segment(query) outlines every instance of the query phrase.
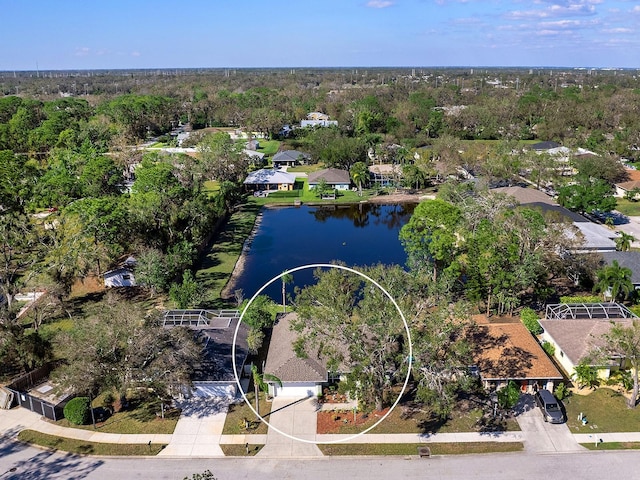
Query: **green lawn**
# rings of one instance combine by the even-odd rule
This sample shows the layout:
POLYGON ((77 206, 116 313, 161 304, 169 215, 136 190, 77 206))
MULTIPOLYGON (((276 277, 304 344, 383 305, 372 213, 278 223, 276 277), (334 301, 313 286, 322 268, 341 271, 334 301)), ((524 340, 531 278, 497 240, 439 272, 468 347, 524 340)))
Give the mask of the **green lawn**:
POLYGON ((613 442, 601 443, 596 446, 595 442, 594 442, 580 444, 584 447, 590 450, 615 450, 640 449, 640 443, 636 442, 613 442))
POLYGON ((158 454, 164 447, 164 445, 154 444, 124 444, 98 443, 81 440, 62 438, 30 430, 24 430, 19 433, 18 437, 19 441, 76 454, 96 455, 137 456, 153 456, 158 454))
POLYGON ((236 263, 241 253, 244 242, 251 232, 260 209, 260 205, 250 200, 233 213, 220 233, 213 241, 203 259, 196 276, 207 292, 208 308, 227 306, 220 301, 221 292, 229 279, 236 263))
POLYGON ((220 446, 225 456, 254 456, 261 450, 264 445, 262 444, 248 444, 249 453, 247 455, 247 447, 242 444, 221 444, 220 446))
MULTIPOLYGON (((143 403, 136 405, 133 400, 131 410, 117 412, 101 423, 96 423, 96 431, 103 433, 132 434, 172 434, 179 418, 180 413, 176 410, 172 410, 165 412, 165 418, 159 418, 157 414, 160 411, 158 407, 147 403, 143 403)), ((54 423, 63 427, 80 429, 94 431, 93 424, 85 425, 78 425, 72 424, 65 418, 54 423)), ((92 402, 94 409, 103 405, 103 394, 92 402)))
MULTIPOLYGON (((246 403, 242 403, 230 405, 223 429, 223 434, 266 434, 268 426, 255 417, 255 413, 248 407, 246 403), (249 428, 244 428, 247 420, 249 428)), ((263 393, 260 393, 260 415, 268 421, 268 415, 271 410, 271 402, 267 402, 263 393)), ((254 402, 255 397, 253 392, 248 392, 247 398, 255 408, 254 402)))
MULTIPOLYGON (((417 455, 417 447, 427 446, 424 444, 320 444, 318 446, 324 455, 335 456, 372 455, 370 456, 387 455, 417 455)), ((469 454, 487 453, 510 452, 521 451, 525 448, 521 442, 467 442, 463 443, 432 443, 428 445, 432 455, 469 454)))
POLYGON ((317 163, 319 164, 298 165, 293 167, 289 167, 286 172, 299 173, 306 173, 308 174, 317 171, 321 170, 325 168, 323 164, 317 163))
POLYGON ((627 216, 640 216, 640 202, 637 201, 633 202, 622 198, 618 198, 617 203, 616 210, 627 216))
POLYGON ((268 156, 272 156, 277 153, 280 147, 281 142, 277 140, 258 139, 259 144, 260 146, 257 151, 264 154, 268 156))
POLYGON ((574 394, 563 400, 567 413, 567 425, 572 433, 617 432, 633 432, 640 431, 640 408, 630 409, 626 406, 625 399, 622 395, 608 388, 599 388, 586 395, 574 394), (587 417, 588 423, 583 426, 578 417, 581 412, 587 417))

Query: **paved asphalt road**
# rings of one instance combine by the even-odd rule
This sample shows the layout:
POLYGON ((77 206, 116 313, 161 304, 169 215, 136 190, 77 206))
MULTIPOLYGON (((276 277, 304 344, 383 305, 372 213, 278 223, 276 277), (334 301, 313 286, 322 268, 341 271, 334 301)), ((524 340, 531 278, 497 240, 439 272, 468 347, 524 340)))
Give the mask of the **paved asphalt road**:
POLYGON ((39 480, 80 479, 97 480, 160 479, 181 480, 185 477, 209 469, 218 480, 232 480, 245 479, 256 480, 305 479, 314 478, 383 480, 424 478, 447 480, 461 479, 490 480, 511 480, 559 477, 586 480, 600 480, 612 478, 634 478, 632 473, 640 468, 640 454, 636 451, 613 451, 543 454, 522 452, 503 454, 435 456, 427 459, 392 457, 378 457, 290 459, 229 458, 209 459, 129 458, 107 458, 83 457, 40 450, 13 443, 0 441, 0 479, 25 480, 39 480))

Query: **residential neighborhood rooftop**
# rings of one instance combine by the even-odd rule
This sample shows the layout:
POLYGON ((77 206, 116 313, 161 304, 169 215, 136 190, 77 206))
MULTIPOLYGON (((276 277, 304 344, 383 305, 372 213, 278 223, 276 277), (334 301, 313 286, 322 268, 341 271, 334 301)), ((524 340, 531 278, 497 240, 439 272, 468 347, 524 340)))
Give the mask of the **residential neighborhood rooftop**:
POLYGON ((291 322, 298 316, 294 313, 279 315, 273 329, 264 371, 279 378, 283 382, 327 382, 328 373, 323 361, 319 359, 298 357, 294 351, 293 344, 298 337, 298 333, 290 329, 291 322))
POLYGON ((287 184, 295 184, 295 176, 284 171, 272 169, 261 169, 250 173, 244 181, 244 184, 251 185, 287 184))
POLYGON ((323 178, 327 184, 350 184, 350 176, 348 171, 340 169, 332 168, 325 169, 310 173, 308 176, 308 184, 317 184, 323 178))
POLYGON ((517 322, 511 323, 478 323, 472 333, 472 337, 476 346, 475 353, 475 360, 483 380, 556 379, 561 379, 562 375, 533 336, 522 323, 517 322))
POLYGON ((579 364, 593 350, 604 345, 603 335, 607 334, 611 329, 614 324, 625 326, 630 326, 633 319, 586 319, 564 319, 540 320, 539 323, 546 332, 557 344, 562 346, 562 353, 575 365, 579 364))

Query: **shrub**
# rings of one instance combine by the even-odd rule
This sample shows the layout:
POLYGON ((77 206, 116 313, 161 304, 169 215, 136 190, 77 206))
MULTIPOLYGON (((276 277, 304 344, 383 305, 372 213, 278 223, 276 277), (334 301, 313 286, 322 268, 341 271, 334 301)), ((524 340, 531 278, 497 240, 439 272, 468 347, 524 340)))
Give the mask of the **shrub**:
POLYGON ((578 365, 575 366, 575 370, 573 375, 580 389, 586 386, 590 388, 596 388, 599 384, 598 372, 596 368, 591 366, 585 361, 581 361, 578 365))
POLYGON ((601 303, 601 297, 596 295, 587 295, 585 296, 560 296, 560 303, 601 303))
POLYGON ((554 391, 555 396, 560 400, 564 400, 563 399, 568 397, 571 393, 563 382, 560 382, 556 387, 554 391))
POLYGON ((633 386, 633 379, 630 370, 617 370, 611 374, 609 378, 606 383, 613 386, 617 385, 621 385, 625 390, 629 391, 633 386))
POLYGON ((520 396, 520 389, 516 383, 512 380, 510 380, 507 386, 497 391, 498 401, 498 405, 502 408, 506 409, 511 408, 517 403, 520 396))
POLYGON ((554 345, 547 341, 545 341, 542 343, 542 347, 545 352, 551 357, 553 357, 555 353, 555 349, 554 345))
POLYGON ((520 318, 522 322, 525 326, 533 335, 538 335, 544 331, 538 322, 539 318, 536 312, 532 308, 526 307, 522 309, 520 314, 520 318))
POLYGON ((90 419, 90 402, 88 397, 75 397, 66 404, 63 410, 64 417, 71 423, 77 425, 81 425, 88 424, 90 419))

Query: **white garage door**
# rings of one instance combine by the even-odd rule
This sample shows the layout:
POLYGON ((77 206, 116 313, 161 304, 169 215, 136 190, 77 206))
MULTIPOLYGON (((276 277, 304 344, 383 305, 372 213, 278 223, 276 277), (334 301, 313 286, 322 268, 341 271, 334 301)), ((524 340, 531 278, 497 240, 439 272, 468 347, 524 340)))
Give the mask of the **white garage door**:
POLYGON ((275 390, 273 396, 299 398, 304 398, 317 395, 320 391, 320 386, 315 383, 284 383, 282 388, 276 385, 273 386, 275 390))
POLYGON ((235 383, 230 384, 228 383, 202 383, 194 382, 194 390, 193 395, 202 398, 234 398, 236 394, 237 388, 235 383))

